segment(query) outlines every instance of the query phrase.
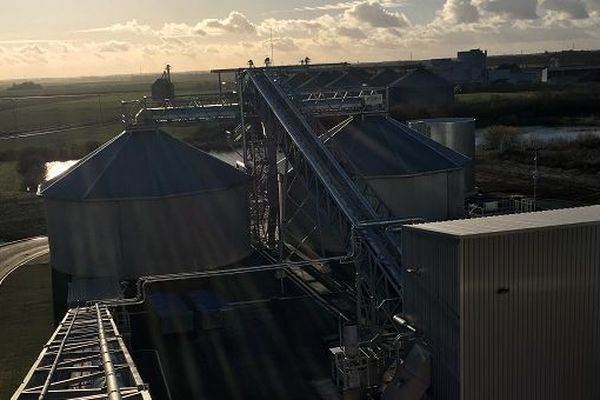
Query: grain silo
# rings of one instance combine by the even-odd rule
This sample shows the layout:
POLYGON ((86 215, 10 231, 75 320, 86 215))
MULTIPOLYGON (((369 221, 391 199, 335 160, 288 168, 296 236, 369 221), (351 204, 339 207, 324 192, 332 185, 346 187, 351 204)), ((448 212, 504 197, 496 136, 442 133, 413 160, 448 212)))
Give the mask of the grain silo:
POLYGON ((464 216, 464 167, 470 162, 467 158, 427 138, 390 117, 374 116, 362 118, 355 118, 346 124, 337 127, 335 132, 329 132, 333 136, 328 143, 350 168, 349 172, 359 174, 373 189, 381 200, 397 218, 409 218, 418 217, 428 220, 440 220, 464 216))
POLYGON ((67 171, 47 183, 41 190, 46 206, 52 266, 58 271, 77 277, 95 277, 132 278, 151 274, 201 270, 223 266, 236 262, 250 253, 249 223, 247 192, 248 177, 229 165, 172 137, 156 128, 125 131, 80 161, 67 171))
POLYGON ((472 161, 471 165, 467 166, 465 174, 465 183, 467 192, 472 192, 474 189, 474 174, 473 161, 475 157, 475 138, 476 122, 474 118, 436 118, 432 119, 426 119, 409 121, 408 126, 418 131, 437 142, 445 146, 470 158, 472 161))
MULTIPOLYGON (((464 215, 464 166, 470 161, 465 157, 435 142, 391 118, 379 116, 350 119, 330 130, 324 139, 326 146, 330 148, 350 175, 360 176, 369 186, 396 218, 421 218, 428 221, 456 218, 464 215)), ((318 202, 318 198, 297 179, 288 190, 294 199, 286 204, 286 211, 291 219, 286 228, 288 233, 314 250, 327 255, 347 253, 347 239, 338 237, 337 226, 318 202)))

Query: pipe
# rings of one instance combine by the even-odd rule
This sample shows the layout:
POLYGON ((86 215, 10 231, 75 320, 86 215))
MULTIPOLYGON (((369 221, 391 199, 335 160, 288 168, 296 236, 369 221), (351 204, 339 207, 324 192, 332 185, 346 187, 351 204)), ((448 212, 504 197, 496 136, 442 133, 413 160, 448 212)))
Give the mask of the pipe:
MULTIPOLYGON (((315 263, 322 263, 326 262, 339 261, 343 263, 352 261, 354 257, 354 248, 350 253, 342 256, 338 256, 306 261, 291 262, 287 262, 257 266, 221 269, 192 272, 170 274, 143 276, 138 279, 137 289, 137 293, 136 297, 127 299, 112 299, 100 301, 101 304, 116 306, 143 304, 145 301, 145 292, 144 288, 147 283, 152 283, 190 279, 203 278, 207 278, 219 276, 236 275, 282 269, 282 270, 311 265, 315 263)), ((94 302, 89 304, 96 304, 94 302)))
POLYGON ((102 322, 102 316, 98 304, 95 305, 98 324, 98 336, 103 367, 105 374, 108 400, 121 400, 122 398, 120 390, 109 349, 104 330, 104 326, 102 322))

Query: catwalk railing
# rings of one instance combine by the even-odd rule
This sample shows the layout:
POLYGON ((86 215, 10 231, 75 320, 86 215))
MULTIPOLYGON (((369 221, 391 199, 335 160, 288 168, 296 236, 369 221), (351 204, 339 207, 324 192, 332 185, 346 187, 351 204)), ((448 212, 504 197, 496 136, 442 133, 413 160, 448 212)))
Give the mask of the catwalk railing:
POLYGON ((107 399, 111 400, 130 399, 151 400, 151 395, 143 382, 121 337, 111 314, 106 306, 93 306, 70 309, 67 313, 25 378, 13 396, 11 400, 42 399, 107 399))

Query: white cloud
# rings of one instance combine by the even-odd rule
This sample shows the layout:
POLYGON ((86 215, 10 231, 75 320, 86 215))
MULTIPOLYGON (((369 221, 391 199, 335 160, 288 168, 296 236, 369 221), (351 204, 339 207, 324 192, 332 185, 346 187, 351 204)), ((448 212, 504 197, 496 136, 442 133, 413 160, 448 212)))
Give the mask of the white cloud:
POLYGON ((94 28, 83 30, 77 31, 80 33, 101 33, 105 32, 112 33, 129 33, 142 35, 149 34, 153 34, 154 32, 150 26, 148 25, 139 24, 136 19, 133 19, 124 23, 117 23, 106 27, 94 28))
POLYGON ((384 28, 401 27, 405 27, 409 25, 409 21, 405 15, 400 13, 390 11, 386 9, 378 2, 361 2, 355 4, 350 8, 344 12, 344 17, 355 20, 360 23, 366 24, 372 27, 384 28))
POLYGON ((95 44, 97 51, 101 53, 126 52, 131 49, 131 45, 128 42, 112 40, 104 42, 95 44))
POLYGON ((447 0, 439 14, 442 18, 442 19, 448 23, 462 24, 463 23, 474 23, 479 21, 480 17, 479 9, 473 4, 472 0, 447 0))
POLYGON ((541 5, 542 8, 549 10, 563 13, 570 17, 574 19, 584 19, 589 17, 589 15, 585 5, 582 0, 545 0, 541 5))
POLYGON ((256 29, 255 25, 249 21, 247 17, 239 12, 233 10, 225 19, 206 19, 199 23, 196 27, 204 30, 209 33, 225 33, 225 32, 242 34, 255 33, 256 29))
POLYGON ((484 0, 480 3, 482 9, 491 13, 503 15, 509 18, 520 19, 536 19, 539 17, 537 13, 538 1, 536 0, 484 0))
POLYGON ((366 33, 362 30, 358 28, 354 27, 349 27, 341 26, 336 28, 336 32, 340 35, 345 37, 357 39, 364 39, 368 37, 366 33))

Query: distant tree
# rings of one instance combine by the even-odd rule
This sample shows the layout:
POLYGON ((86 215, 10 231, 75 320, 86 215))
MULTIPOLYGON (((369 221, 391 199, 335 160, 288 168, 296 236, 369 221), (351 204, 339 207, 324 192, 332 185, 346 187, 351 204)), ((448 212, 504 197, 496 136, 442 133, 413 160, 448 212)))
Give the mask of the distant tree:
POLYGON ((42 85, 34 83, 35 82, 29 81, 24 81, 26 82, 18 83, 13 83, 11 87, 7 88, 6 90, 12 91, 29 90, 38 90, 43 88, 42 85))
POLYGON ((21 175, 24 189, 28 188, 33 189, 37 187, 37 185, 44 181, 46 173, 46 155, 38 149, 34 148, 26 148, 20 152, 17 162, 16 170, 21 175))
POLYGON ((304 58, 304 65, 309 65, 311 62, 311 60, 308 56, 304 58))
POLYGON ((266 57, 264 60, 265 67, 270 67, 271 65, 271 61, 270 57, 266 57))
POLYGON ((254 63, 252 59, 251 59, 249 60, 248 60, 247 64, 249 68, 254 68, 254 63))

